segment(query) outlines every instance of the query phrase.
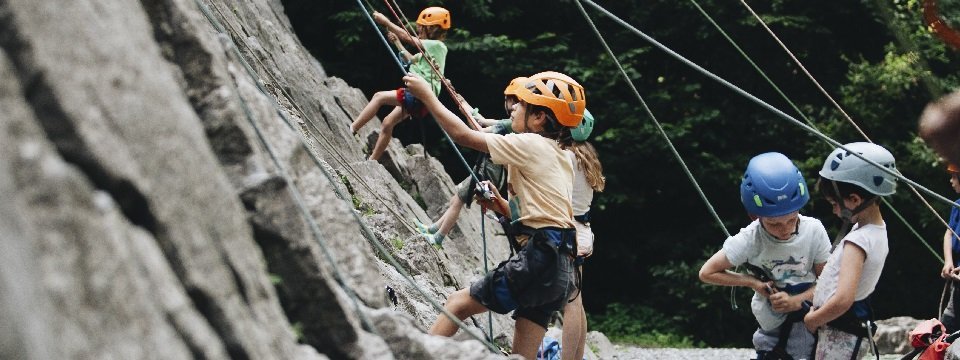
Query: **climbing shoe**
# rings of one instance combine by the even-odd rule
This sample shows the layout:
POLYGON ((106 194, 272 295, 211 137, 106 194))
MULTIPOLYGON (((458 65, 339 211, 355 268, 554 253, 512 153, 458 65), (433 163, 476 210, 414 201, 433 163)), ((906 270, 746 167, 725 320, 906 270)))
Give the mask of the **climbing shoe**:
POLYGON ((443 234, 437 233, 435 234, 423 234, 421 235, 427 242, 435 247, 440 248, 442 248, 442 244, 445 237, 443 234))
POLYGON ((428 235, 436 233, 438 231, 438 227, 436 224, 430 225, 429 226, 422 223, 418 220, 414 220, 415 224, 416 227, 418 232, 423 235, 428 235))

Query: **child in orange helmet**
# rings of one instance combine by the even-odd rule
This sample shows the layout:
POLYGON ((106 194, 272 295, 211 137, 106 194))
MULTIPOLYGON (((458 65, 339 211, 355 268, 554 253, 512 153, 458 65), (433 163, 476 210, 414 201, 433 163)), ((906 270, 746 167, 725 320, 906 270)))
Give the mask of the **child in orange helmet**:
MULTIPOLYGON (((957 304, 960 299, 960 292, 957 288, 957 274, 960 257, 960 239, 954 235, 955 232, 960 234, 960 211, 956 207, 952 207, 949 219, 949 229, 946 230, 943 239, 943 248, 944 264, 940 275, 945 279, 951 279, 951 296, 941 318, 942 323, 946 326, 948 332, 953 332, 960 329, 960 319, 957 318, 956 309, 957 304)), ((952 163, 948 165, 947 171, 950 175, 950 185, 955 192, 960 193, 960 178, 957 177, 960 170, 957 166, 952 163)), ((959 198, 956 203, 960 203, 959 198)))
MULTIPOLYGON (((416 21, 419 39, 409 35, 403 28, 391 22, 382 14, 375 12, 373 16, 375 21, 388 29, 388 38, 400 49, 400 53, 409 64, 409 71, 416 74, 429 81, 434 94, 439 94, 448 49, 443 42, 451 25, 449 11, 441 7, 428 7, 421 12, 416 21), (419 46, 425 53, 410 54, 402 43, 416 46, 419 41, 419 46), (427 57, 437 66, 440 74, 435 73, 427 57)), ((389 105, 395 107, 383 120, 376 144, 370 155, 369 160, 378 160, 385 150, 392 136, 393 127, 409 116, 419 119, 425 116, 427 112, 422 103, 406 91, 406 88, 376 92, 368 104, 360 113, 351 125, 351 131, 355 133, 375 116, 380 107, 389 105)))
MULTIPOLYGON (((423 102, 443 129, 459 144, 491 155, 492 162, 507 166, 509 203, 493 188, 493 199, 484 205, 511 219, 513 243, 519 245, 516 253, 467 289, 458 290, 448 297, 445 308, 461 320, 488 310, 503 314, 513 311, 516 319, 512 351, 529 359, 534 358, 552 313, 561 309, 567 302, 575 287, 573 259, 576 254, 576 236, 571 199, 574 177, 573 165, 565 148, 572 143, 570 130, 581 122, 586 103, 582 86, 570 77, 556 72, 544 72, 532 76, 516 91, 519 102, 512 107, 511 117, 514 134, 500 135, 471 130, 454 114, 443 106, 421 77, 410 74, 403 79, 409 90, 423 102)), ((441 314, 431 328, 430 334, 452 336, 459 330, 454 322, 441 314)))

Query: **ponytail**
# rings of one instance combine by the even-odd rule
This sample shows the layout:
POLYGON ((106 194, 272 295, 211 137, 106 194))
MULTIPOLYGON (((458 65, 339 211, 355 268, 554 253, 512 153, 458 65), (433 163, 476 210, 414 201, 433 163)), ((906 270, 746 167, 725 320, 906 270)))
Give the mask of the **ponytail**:
POLYGON ((584 172, 587 182, 594 191, 601 192, 605 189, 605 178, 603 175, 603 169, 598 157, 598 153, 591 143, 585 141, 583 142, 574 142, 569 149, 576 155, 577 166, 584 172))

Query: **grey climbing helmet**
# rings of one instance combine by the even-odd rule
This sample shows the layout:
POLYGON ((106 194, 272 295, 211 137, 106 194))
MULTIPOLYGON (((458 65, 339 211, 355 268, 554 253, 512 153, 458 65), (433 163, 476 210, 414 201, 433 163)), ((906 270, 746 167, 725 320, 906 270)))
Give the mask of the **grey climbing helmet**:
POLYGON ((837 148, 827 157, 819 174, 823 178, 834 181, 850 183, 861 187, 874 195, 887 196, 895 193, 896 185, 896 177, 882 170, 851 153, 855 152, 863 157, 879 164, 885 168, 895 172, 896 170, 894 156, 886 149, 879 145, 867 142, 857 142, 844 145, 849 151, 842 148, 837 148))

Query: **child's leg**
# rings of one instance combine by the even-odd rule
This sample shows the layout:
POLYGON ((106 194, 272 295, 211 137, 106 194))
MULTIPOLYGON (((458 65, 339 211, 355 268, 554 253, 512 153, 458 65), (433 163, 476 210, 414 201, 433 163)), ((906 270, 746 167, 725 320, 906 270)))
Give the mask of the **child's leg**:
POLYGON ((458 195, 454 195, 451 199, 450 205, 439 221, 438 233, 448 235, 458 219, 459 215, 464 203, 458 195))
POLYGON ((582 294, 579 294, 573 301, 566 304, 563 310, 563 320, 561 350, 561 360, 582 359, 585 347, 585 338, 587 330, 586 319, 582 303, 582 294))
POLYGON ((390 105, 398 107, 399 103, 396 99, 396 90, 389 90, 375 93, 368 104, 363 109, 355 120, 351 125, 351 132, 355 133, 374 117, 380 107, 390 105))
POLYGON ((535 359, 537 354, 538 349, 546 332, 546 328, 530 320, 523 317, 517 317, 515 325, 515 331, 512 349, 514 354, 519 354, 527 359, 535 359))
POLYGON ((403 118, 403 112, 401 107, 397 105, 391 113, 384 118, 382 125, 381 130, 374 148, 368 160, 379 160, 386 148, 392 138, 392 133, 393 129, 403 118))
MULTIPOLYGON (((470 316, 486 311, 488 309, 475 300, 470 294, 470 289, 460 289, 449 296, 445 305, 445 309, 456 316, 461 320, 465 319, 470 316)), ((449 337, 454 335, 459 329, 457 325, 444 314, 441 313, 430 329, 429 334, 445 336, 449 337)))

